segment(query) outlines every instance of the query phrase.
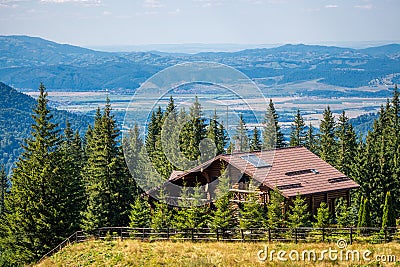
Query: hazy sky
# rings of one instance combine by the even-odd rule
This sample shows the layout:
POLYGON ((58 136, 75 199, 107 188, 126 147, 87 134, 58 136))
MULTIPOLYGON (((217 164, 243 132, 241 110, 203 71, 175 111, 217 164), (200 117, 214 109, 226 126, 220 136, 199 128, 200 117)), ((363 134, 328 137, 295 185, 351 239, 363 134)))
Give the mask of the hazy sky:
POLYGON ((59 42, 85 46, 96 45, 172 44, 183 43, 231 43, 254 44, 297 43, 316 43, 354 41, 371 41, 400 40, 400 0, 0 0, 0 35, 23 34, 37 36, 59 42))

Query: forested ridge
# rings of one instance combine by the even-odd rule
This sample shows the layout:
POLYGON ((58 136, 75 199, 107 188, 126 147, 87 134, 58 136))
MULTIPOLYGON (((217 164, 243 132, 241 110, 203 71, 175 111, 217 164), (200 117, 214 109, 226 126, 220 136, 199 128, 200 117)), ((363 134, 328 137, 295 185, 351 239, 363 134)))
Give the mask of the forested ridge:
POLYGON ((65 238, 78 229, 90 231, 98 227, 111 226, 152 227, 158 229, 167 227, 188 228, 207 227, 216 228, 239 227, 243 228, 258 227, 294 227, 308 226, 325 227, 329 225, 348 226, 375 226, 379 227, 394 226, 400 207, 399 161, 400 151, 400 131, 399 92, 395 89, 392 97, 381 109, 373 127, 366 137, 358 138, 344 111, 335 119, 329 107, 325 109, 318 133, 314 127, 305 124, 299 109, 291 126, 290 142, 286 143, 279 124, 279 117, 271 100, 265 112, 264 127, 248 129, 242 116, 232 140, 240 140, 239 146, 228 142, 226 131, 217 116, 207 119, 203 119, 201 103, 196 99, 189 111, 177 110, 172 96, 166 109, 160 107, 153 111, 144 140, 140 134, 138 125, 132 128, 123 140, 115 119, 112 114, 112 107, 109 99, 103 108, 97 109, 93 125, 89 126, 84 137, 67 122, 63 130, 55 123, 54 110, 49 110, 47 95, 44 85, 40 85, 40 95, 34 107, 29 137, 24 142, 22 151, 10 178, 1 170, 0 181, 0 266, 14 266, 34 262, 65 238), (287 213, 283 216, 280 204, 283 199, 278 190, 274 190, 269 204, 264 207, 255 202, 253 196, 245 203, 235 206, 229 201, 229 178, 225 171, 220 175, 218 189, 219 199, 212 205, 198 206, 202 193, 199 188, 189 191, 184 188, 182 201, 190 201, 192 206, 188 208, 178 208, 146 198, 135 184, 135 179, 153 179, 148 174, 155 170, 164 178, 168 178, 172 170, 186 169, 170 163, 161 147, 163 125, 172 125, 176 123, 183 123, 182 131, 172 138, 177 138, 180 149, 187 159, 196 161, 202 158, 199 148, 202 139, 206 137, 214 141, 214 154, 229 153, 233 150, 248 151, 289 146, 304 146, 360 184, 361 188, 354 193, 352 206, 347 208, 342 201, 338 201, 335 216, 331 216, 325 203, 321 204, 315 217, 309 216, 305 200, 298 196, 287 213), (128 164, 137 168, 129 170, 123 154, 127 154, 128 164), (147 162, 144 153, 148 153, 152 162, 147 162), (150 163, 154 166, 154 170, 148 171, 150 163))
MULTIPOLYGON (((32 97, 19 92, 3 83, 0 81, 0 90, 1 94, 0 103, 0 124, 4 127, 0 127, 0 164, 4 164, 7 171, 8 172, 18 158, 22 151, 21 144, 24 139, 29 136, 33 120, 31 116, 32 110, 36 102, 32 97)), ((55 122, 59 123, 59 128, 64 130, 67 119, 74 129, 78 129, 81 134, 85 131, 90 122, 89 118, 83 115, 75 114, 69 112, 52 109, 55 122)))

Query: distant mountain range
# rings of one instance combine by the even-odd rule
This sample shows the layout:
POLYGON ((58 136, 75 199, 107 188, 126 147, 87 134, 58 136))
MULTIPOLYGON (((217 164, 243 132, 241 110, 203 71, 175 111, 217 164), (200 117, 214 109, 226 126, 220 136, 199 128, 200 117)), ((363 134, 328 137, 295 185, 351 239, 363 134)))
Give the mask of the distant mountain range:
MULTIPOLYGON (((32 116, 32 110, 36 104, 36 100, 29 96, 18 92, 5 84, 0 82, 0 126, 0 164, 5 164, 7 171, 12 166, 22 151, 21 145, 23 144, 24 139, 29 137, 31 130, 31 126, 33 122, 32 116)), ((53 122, 58 123, 60 128, 60 130, 65 128, 65 124, 67 120, 71 123, 71 127, 75 130, 78 130, 82 133, 86 131, 87 127, 91 122, 91 118, 82 115, 69 113, 70 112, 53 109, 53 122)))
POLYGON ((21 89, 36 89, 39 83, 43 82, 49 89, 66 90, 134 90, 144 81, 152 75, 164 68, 178 63, 190 61, 213 61, 229 65, 242 71, 251 78, 256 80, 261 86, 268 87, 311 80, 317 80, 321 83, 329 85, 351 88, 367 86, 374 87, 382 85, 392 85, 400 82, 400 44, 394 44, 362 49, 358 49, 329 46, 303 45, 285 45, 273 48, 250 49, 237 52, 206 52, 195 54, 186 54, 154 52, 102 52, 64 44, 59 44, 36 37, 22 36, 0 36, 0 81, 21 89))

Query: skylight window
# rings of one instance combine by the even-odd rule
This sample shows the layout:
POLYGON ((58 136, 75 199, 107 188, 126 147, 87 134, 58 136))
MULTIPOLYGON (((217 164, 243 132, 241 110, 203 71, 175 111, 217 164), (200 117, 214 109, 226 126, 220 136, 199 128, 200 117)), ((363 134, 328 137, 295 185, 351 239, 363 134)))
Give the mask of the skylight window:
POLYGON ((267 167, 271 167, 272 166, 268 164, 263 160, 255 155, 251 154, 250 154, 239 157, 245 160, 257 168, 267 167))

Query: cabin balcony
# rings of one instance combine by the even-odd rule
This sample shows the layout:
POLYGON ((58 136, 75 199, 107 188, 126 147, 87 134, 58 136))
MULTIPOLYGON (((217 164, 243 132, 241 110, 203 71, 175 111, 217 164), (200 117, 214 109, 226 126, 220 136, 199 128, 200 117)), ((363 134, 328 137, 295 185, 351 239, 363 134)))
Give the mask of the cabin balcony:
POLYGON ((252 190, 235 189, 231 189, 228 191, 232 193, 232 197, 231 200, 232 202, 241 203, 249 201, 250 196, 255 194, 259 197, 257 197, 257 202, 264 205, 268 203, 269 197, 267 192, 264 192, 252 190))

